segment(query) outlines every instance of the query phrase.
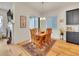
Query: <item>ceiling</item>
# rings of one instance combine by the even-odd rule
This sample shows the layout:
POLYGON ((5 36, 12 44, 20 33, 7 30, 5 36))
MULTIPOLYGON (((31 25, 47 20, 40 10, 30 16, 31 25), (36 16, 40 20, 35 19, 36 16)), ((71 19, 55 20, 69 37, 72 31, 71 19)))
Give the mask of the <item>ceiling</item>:
POLYGON ((7 10, 12 9, 12 4, 14 3, 8 2, 0 2, 0 9, 2 9, 7 10))
POLYGON ((78 2, 30 2, 26 4, 31 8, 33 8, 33 9, 38 11, 39 12, 47 12, 58 9, 64 7, 75 4, 79 4, 78 2))
MULTIPOLYGON (((25 5, 32 9, 34 9, 34 10, 39 12, 42 13, 47 12, 61 8, 67 6, 75 4, 79 4, 79 2, 20 2, 20 3, 25 5)), ((7 10, 12 8, 12 6, 13 2, 0 2, 0 8, 2 9, 6 9, 7 10)), ((18 3, 19 3, 19 2, 18 1, 18 3)))

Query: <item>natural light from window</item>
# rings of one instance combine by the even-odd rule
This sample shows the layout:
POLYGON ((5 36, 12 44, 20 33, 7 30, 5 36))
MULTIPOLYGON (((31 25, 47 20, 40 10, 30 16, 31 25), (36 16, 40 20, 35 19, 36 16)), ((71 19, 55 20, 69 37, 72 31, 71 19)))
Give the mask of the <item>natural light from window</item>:
POLYGON ((2 18, 4 17, 0 16, 0 28, 1 28, 3 23, 2 22, 2 18))

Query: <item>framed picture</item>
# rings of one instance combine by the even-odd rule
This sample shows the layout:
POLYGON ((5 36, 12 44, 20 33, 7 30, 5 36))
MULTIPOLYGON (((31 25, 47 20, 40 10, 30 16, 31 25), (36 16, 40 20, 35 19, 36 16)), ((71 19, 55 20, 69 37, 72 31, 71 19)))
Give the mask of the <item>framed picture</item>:
POLYGON ((26 28, 26 16, 20 16, 20 28, 26 28))

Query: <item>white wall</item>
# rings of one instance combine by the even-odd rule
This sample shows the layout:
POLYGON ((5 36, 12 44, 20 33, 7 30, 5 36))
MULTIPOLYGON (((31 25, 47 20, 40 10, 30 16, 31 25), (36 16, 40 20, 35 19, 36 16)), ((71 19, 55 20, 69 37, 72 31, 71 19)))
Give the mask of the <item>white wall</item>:
POLYGON ((14 25, 14 41, 13 39, 14 43, 17 43, 24 40, 29 40, 30 38, 29 25, 28 24, 29 16, 39 16, 39 12, 38 14, 35 10, 32 10, 29 6, 28 8, 25 4, 15 3, 13 7, 14 17, 15 24, 14 25), (26 28, 20 28, 20 16, 26 16, 26 28))
MULTIPOLYGON (((58 16, 58 21, 57 23, 58 25, 59 30, 61 27, 65 30, 63 31, 66 31, 66 11, 74 9, 79 8, 79 4, 78 3, 76 4, 71 5, 58 9, 54 10, 51 12, 45 14, 44 16, 48 17, 51 16, 58 16), (59 23, 59 22, 62 18, 63 22, 61 23, 59 23)), ((71 24, 70 28, 71 26, 74 30, 75 31, 79 31, 79 25, 73 26, 71 24)), ((64 38, 66 41, 66 32, 63 33, 65 33, 64 38)), ((69 25, 68 24, 68 26, 69 26, 69 25)), ((57 32, 56 31, 56 33, 57 33, 57 32)))

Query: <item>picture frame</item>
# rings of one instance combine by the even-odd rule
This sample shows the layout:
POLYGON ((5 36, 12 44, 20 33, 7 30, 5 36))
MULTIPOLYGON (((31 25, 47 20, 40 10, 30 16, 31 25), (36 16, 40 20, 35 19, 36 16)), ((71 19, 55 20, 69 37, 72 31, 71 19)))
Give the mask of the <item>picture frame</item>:
POLYGON ((20 16, 20 28, 26 28, 26 16, 20 16))

